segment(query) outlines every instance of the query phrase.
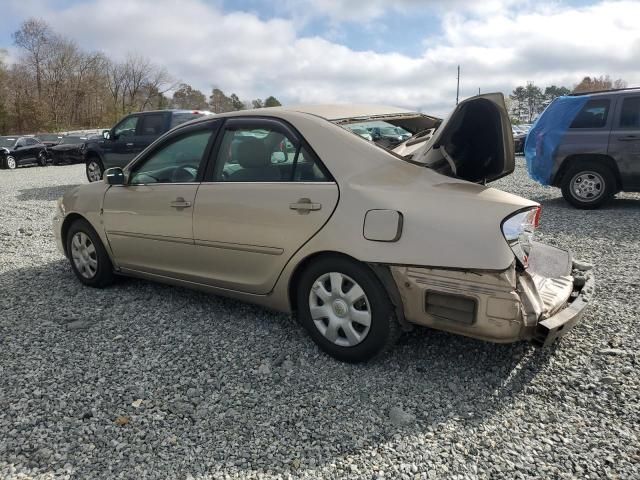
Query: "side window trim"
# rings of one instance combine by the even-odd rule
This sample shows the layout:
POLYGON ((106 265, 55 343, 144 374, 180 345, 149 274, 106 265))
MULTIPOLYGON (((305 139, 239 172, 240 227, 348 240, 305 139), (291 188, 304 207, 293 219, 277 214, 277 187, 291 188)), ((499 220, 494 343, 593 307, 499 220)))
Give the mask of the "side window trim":
POLYGON ((172 131, 170 135, 160 138, 152 144, 137 158, 131 163, 125 167, 125 173, 128 185, 131 174, 135 168, 149 160, 153 155, 166 146, 169 142, 173 143, 190 134, 205 131, 211 131, 211 136, 204 151, 202 160, 199 167, 195 182, 197 183, 202 182, 205 170, 210 162, 212 149, 219 135, 221 123, 219 119, 214 119, 201 124, 192 125, 172 131))
MULTIPOLYGON (((304 149, 309 155, 315 164, 321 171, 327 180, 315 183, 336 183, 334 177, 305 139, 292 124, 281 118, 261 116, 235 116, 223 118, 223 122, 217 131, 216 139, 209 157, 209 164, 205 170, 202 182, 209 183, 228 183, 216 181, 214 177, 219 150, 221 146, 223 138, 229 124, 233 127, 240 128, 258 128, 276 124, 283 129, 285 135, 290 135, 292 140, 296 142, 296 154, 293 162, 297 164, 299 153, 304 149)), ((278 182, 250 182, 253 183, 290 183, 293 181, 280 181, 278 182)), ((312 183, 314 182, 299 182, 302 183, 312 183)), ((291 170, 293 176, 295 170, 291 170)))

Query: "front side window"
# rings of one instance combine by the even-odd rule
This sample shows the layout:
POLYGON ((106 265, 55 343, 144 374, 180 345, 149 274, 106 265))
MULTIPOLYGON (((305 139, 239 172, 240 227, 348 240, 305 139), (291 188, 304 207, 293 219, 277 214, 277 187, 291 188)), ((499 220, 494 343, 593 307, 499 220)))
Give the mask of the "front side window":
POLYGON ((206 149, 212 134, 211 130, 190 132, 180 137, 171 139, 139 164, 134 167, 131 174, 129 184, 176 183, 190 183, 196 181, 198 171, 204 159, 206 149))
POLYGON ((309 182, 328 181, 328 175, 309 152, 296 140, 289 137, 275 128, 247 128, 226 129, 219 148, 214 175, 214 181, 227 182, 309 182))
POLYGON ((632 97, 628 98, 625 98, 623 102, 620 120, 620 128, 633 128, 637 129, 640 128, 640 97, 632 97))
POLYGON ((114 135, 115 139, 122 137, 129 137, 135 135, 137 125, 139 118, 138 116, 130 116, 124 120, 114 128, 114 135))
POLYGON ((27 138, 26 140, 26 144, 29 145, 37 145, 38 143, 38 141, 33 138, 27 138))
POLYGON ((593 100, 589 100, 575 118, 570 127, 574 129, 585 128, 601 128, 606 125, 610 106, 610 100, 604 99, 595 99, 593 100))
POLYGON ((141 123, 139 131, 141 136, 158 136, 162 134, 164 130, 165 118, 164 114, 145 114, 141 119, 141 123))

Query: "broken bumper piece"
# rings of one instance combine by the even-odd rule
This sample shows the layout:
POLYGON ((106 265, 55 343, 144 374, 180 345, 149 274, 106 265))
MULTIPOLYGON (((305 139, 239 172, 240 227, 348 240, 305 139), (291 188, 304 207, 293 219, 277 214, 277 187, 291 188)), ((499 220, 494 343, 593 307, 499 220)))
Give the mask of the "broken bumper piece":
POLYGON ((582 318, 586 307, 595 289, 595 279, 590 265, 574 261, 572 273, 573 281, 573 289, 566 307, 549 317, 538 322, 533 336, 531 342, 538 346, 549 346, 555 341, 569 332, 582 318))

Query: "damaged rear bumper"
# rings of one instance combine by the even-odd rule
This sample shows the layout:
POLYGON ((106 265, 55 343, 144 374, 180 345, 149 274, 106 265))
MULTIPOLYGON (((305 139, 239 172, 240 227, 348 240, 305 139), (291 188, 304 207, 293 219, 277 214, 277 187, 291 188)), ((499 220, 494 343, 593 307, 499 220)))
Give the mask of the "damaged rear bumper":
POLYGON ((507 343, 522 340, 529 340, 540 346, 546 346, 567 333, 581 319, 594 290, 594 278, 590 266, 573 260, 569 252, 545 245, 535 243, 531 251, 529 268, 522 272, 516 270, 515 264, 503 271, 452 270, 399 266, 389 266, 401 299, 404 318, 409 322, 493 342, 507 343))

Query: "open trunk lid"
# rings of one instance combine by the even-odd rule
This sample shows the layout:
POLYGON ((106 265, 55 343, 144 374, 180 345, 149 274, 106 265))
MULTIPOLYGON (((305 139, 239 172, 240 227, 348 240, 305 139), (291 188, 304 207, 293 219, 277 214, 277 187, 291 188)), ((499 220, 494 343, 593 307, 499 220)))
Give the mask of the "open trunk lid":
POLYGON ((515 158, 513 137, 509 118, 502 93, 491 93, 470 98, 460 102, 428 140, 410 155, 412 161, 418 162, 443 174, 477 183, 484 183, 496 180, 512 173, 515 167, 515 158))

